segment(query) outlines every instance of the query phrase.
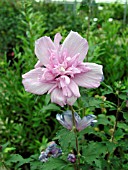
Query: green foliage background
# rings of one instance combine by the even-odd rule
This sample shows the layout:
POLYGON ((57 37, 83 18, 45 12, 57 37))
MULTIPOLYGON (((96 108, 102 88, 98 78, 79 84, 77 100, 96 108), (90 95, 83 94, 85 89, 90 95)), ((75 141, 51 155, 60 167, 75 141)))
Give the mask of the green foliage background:
POLYGON ((20 0, 18 1, 0 0, 0 32, 1 36, 0 41, 0 115, 0 144, 3 148, 0 152, 0 166, 1 170, 6 169, 17 170, 24 169, 38 170, 43 168, 49 170, 60 168, 69 170, 73 169, 72 165, 68 164, 65 156, 60 159, 52 159, 44 165, 38 161, 39 152, 46 147, 48 141, 51 141, 56 135, 57 130, 60 129, 56 138, 55 138, 64 150, 62 152, 69 153, 74 142, 66 139, 74 139, 71 133, 65 139, 65 133, 55 118, 56 114, 68 109, 62 108, 54 104, 50 103, 50 95, 37 96, 25 92, 22 83, 22 74, 33 68, 37 60, 34 53, 34 43, 37 38, 45 35, 50 36, 53 40, 55 33, 60 32, 64 39, 68 34, 70 30, 76 31, 88 40, 89 44, 89 51, 87 57, 89 62, 95 62, 104 66, 104 81, 98 89, 89 90, 80 88, 82 97, 73 105, 75 109, 82 117, 91 113, 97 115, 98 122, 94 127, 90 127, 81 132, 79 138, 81 142, 80 147, 83 155, 81 169, 103 170, 108 169, 114 170, 119 169, 128 170, 127 164, 128 158, 127 154, 128 122, 128 114, 126 104, 128 89, 128 50, 127 46, 128 40, 128 30, 127 23, 128 13, 124 21, 124 5, 118 4, 100 4, 103 8, 103 10, 98 9, 99 4, 93 3, 91 5, 88 1, 84 1, 76 6, 59 4, 37 2, 30 0, 24 1, 20 0), (108 22, 109 18, 113 18, 113 22, 108 22), (114 131, 114 129, 117 118, 118 122, 114 131), (99 18, 95 22, 94 18, 99 18), (88 21, 85 17, 89 17, 88 21))

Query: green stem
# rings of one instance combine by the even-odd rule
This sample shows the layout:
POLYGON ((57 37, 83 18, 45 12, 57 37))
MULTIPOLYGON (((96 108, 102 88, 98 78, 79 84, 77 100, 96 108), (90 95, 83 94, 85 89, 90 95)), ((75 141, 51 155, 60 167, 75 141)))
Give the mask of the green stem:
MULTIPOLYGON (((111 141, 113 144, 114 140, 114 136, 116 131, 118 120, 119 107, 120 103, 119 99, 118 97, 117 105, 116 118, 114 125, 114 129, 111 137, 111 141)), ((107 157, 107 161, 109 161, 110 153, 111 152, 108 152, 107 157)))
POLYGON ((76 164, 74 164, 74 170, 77 170, 76 164))
POLYGON ((73 128, 75 135, 76 144, 77 158, 77 162, 78 160, 77 164, 78 166, 77 165, 77 170, 80 170, 80 159, 79 155, 80 151, 79 153, 79 147, 78 136, 76 126, 75 118, 74 111, 72 106, 70 106, 70 108, 72 112, 72 118, 73 124, 73 128))

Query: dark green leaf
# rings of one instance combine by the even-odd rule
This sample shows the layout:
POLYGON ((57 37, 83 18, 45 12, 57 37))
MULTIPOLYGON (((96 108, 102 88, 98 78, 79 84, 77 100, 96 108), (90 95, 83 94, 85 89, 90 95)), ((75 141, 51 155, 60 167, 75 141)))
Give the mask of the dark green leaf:
POLYGON ((109 153, 113 153, 113 152, 117 146, 116 145, 115 143, 108 141, 106 141, 105 144, 107 148, 107 150, 109 153))
POLYGON ((118 128, 115 133, 114 136, 116 140, 119 140, 124 137, 124 133, 123 133, 122 129, 118 128))
POLYGON ((10 158, 8 162, 10 162, 13 163, 11 162, 15 163, 20 162, 24 162, 24 160, 22 156, 18 154, 12 154, 11 153, 10 158))
POLYGON ((66 165, 67 167, 67 162, 58 158, 50 158, 47 162, 43 164, 43 168, 41 169, 45 168, 43 169, 50 170, 59 170, 57 169, 62 170, 66 165))
POLYGON ((41 170, 43 167, 43 163, 38 161, 32 161, 34 162, 30 162, 30 169, 33 170, 41 170))
POLYGON ((128 125, 124 123, 119 122, 117 125, 118 127, 127 131, 128 131, 128 125))
POLYGON ((123 116, 125 120, 126 119, 128 122, 128 112, 123 112, 123 116))
POLYGON ((98 120, 97 124, 103 124, 104 125, 111 124, 111 122, 107 120, 109 119, 105 116, 107 115, 101 114, 98 116, 98 120))
POLYGON ((127 95, 125 94, 119 94, 119 98, 123 100, 126 100, 127 95))
POLYGON ((89 163, 90 164, 98 158, 99 158, 107 153, 107 149, 106 146, 101 143, 97 143, 91 142, 86 146, 84 146, 82 150, 83 152, 83 156, 85 157, 85 161, 89 163))
POLYGON ((70 131, 66 129, 62 129, 60 130, 59 130, 57 134, 57 138, 59 139, 59 142, 61 146, 63 149, 63 151, 67 150, 73 148, 71 147, 75 148, 76 144, 75 146, 75 135, 73 131, 70 131))
POLYGON ((100 105, 104 102, 102 100, 94 98, 94 97, 90 98, 89 99, 89 106, 91 107, 100 108, 100 105))

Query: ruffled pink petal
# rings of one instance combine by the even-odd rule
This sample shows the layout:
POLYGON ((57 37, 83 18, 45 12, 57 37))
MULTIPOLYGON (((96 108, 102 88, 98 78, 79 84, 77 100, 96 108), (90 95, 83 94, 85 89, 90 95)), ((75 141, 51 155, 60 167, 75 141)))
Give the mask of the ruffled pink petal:
POLYGON ((44 73, 42 77, 42 80, 51 81, 53 80, 54 82, 55 75, 52 74, 51 70, 48 70, 46 67, 44 70, 44 73))
POLYGON ((72 95, 72 94, 71 90, 67 87, 63 87, 62 89, 63 93, 63 95, 67 97, 71 97, 72 95))
POLYGON ((50 38, 50 37, 45 36, 40 38, 35 42, 35 53, 37 57, 40 61, 42 64, 42 65, 46 65, 45 66, 49 63, 50 51, 55 49, 55 48, 54 44, 50 38))
POLYGON ((34 69, 30 71, 22 76, 23 77, 23 81, 22 82, 24 86, 26 91, 29 92, 36 94, 41 95, 45 93, 49 90, 54 86, 54 84, 44 83, 40 82, 40 78, 42 74, 42 69, 40 68, 36 68, 38 69, 34 69))
POLYGON ((68 86, 70 82, 70 78, 67 76, 63 75, 58 79, 60 82, 60 87, 63 87, 61 88, 66 87, 68 86))
POLYGON ((87 53, 88 49, 88 41, 87 43, 86 39, 83 38, 76 32, 71 31, 64 41, 62 45, 62 47, 61 52, 63 53, 66 49, 68 56, 72 58, 73 57, 77 54, 79 54, 79 60, 82 61, 83 61, 87 53))
POLYGON ((76 96, 71 96, 73 97, 67 98, 66 103, 71 106, 76 102, 77 98, 76 96))
POLYGON ((100 86, 100 82, 102 81, 103 76, 102 65, 100 65, 93 63, 86 63, 86 66, 91 69, 87 71, 88 72, 76 74, 74 78, 73 79, 76 83, 79 87, 80 86, 88 88, 96 88, 100 86))
POLYGON ((55 88, 51 93, 51 102, 56 103, 59 105, 63 107, 66 103, 66 100, 64 94, 63 96, 62 90, 58 89, 60 88, 55 88))
POLYGON ((79 89, 77 84, 72 80, 71 79, 69 86, 69 88, 72 92, 74 96, 79 97, 80 97, 79 89))
POLYGON ((57 33, 54 38, 54 43, 57 49, 59 48, 61 39, 62 39, 62 37, 60 33, 57 33))

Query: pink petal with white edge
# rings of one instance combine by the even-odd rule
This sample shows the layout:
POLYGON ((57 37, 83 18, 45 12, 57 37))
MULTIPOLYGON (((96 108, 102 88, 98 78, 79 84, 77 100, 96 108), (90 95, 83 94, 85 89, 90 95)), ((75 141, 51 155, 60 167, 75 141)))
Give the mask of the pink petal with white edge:
POLYGON ((71 106, 76 102, 77 98, 78 97, 73 96, 69 98, 68 97, 66 103, 70 105, 71 106))
POLYGON ((81 54, 79 56, 79 60, 82 61, 83 61, 88 51, 88 41, 87 43, 86 39, 83 38, 76 32, 71 31, 68 35, 64 41, 62 45, 62 53, 66 50, 68 54, 68 56, 72 58, 73 57, 77 54, 81 54))
POLYGON ((102 65, 100 65, 93 63, 86 63, 86 65, 89 69, 90 67, 90 70, 88 72, 76 74, 74 78, 73 79, 79 87, 80 86, 87 88, 96 88, 100 86, 100 82, 102 81, 103 76, 102 65))
POLYGON ((33 69, 30 71, 22 75, 22 78, 33 79, 37 79, 38 77, 42 76, 43 73, 43 69, 39 67, 40 68, 33 69))
POLYGON ((30 71, 22 76, 23 77, 23 81, 22 82, 24 86, 26 91, 29 92, 36 94, 41 95, 45 93, 49 90, 54 86, 54 84, 44 83, 40 82, 39 79, 42 74, 42 69, 40 68, 36 69, 30 71))
POLYGON ((35 68, 42 67, 43 66, 42 63, 38 60, 34 67, 35 68))
POLYGON ((46 65, 45 66, 49 63, 50 51, 55 49, 55 45, 54 44, 50 38, 50 37, 45 36, 40 38, 35 42, 35 53, 37 57, 40 61, 42 64, 42 65, 46 65))
POLYGON ((57 48, 59 48, 61 39, 62 39, 62 37, 60 33, 57 33, 54 38, 54 43, 57 48))
POLYGON ((51 102, 56 103, 61 106, 63 107, 66 103, 65 101, 66 101, 65 97, 62 92, 63 91, 58 88, 55 88, 51 93, 51 102))

